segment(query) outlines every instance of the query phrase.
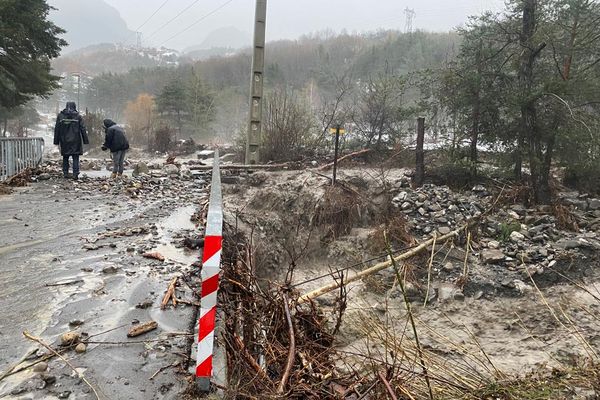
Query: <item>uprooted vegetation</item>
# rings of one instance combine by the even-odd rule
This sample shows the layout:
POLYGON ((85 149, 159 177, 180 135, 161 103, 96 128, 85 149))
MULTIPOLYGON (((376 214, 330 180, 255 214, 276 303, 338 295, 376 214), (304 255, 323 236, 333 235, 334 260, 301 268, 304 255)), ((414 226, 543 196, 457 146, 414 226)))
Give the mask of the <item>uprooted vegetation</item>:
POLYGON ((533 207, 520 205, 526 194, 520 187, 501 184, 478 185, 461 193, 435 184, 411 190, 405 171, 363 168, 344 171, 336 188, 319 173, 307 171, 241 176, 238 185, 224 187, 230 243, 224 266, 226 272, 222 302, 227 322, 223 340, 228 351, 229 398, 312 398, 353 399, 359 398, 454 399, 593 399, 598 388, 597 350, 600 343, 594 333, 600 326, 596 311, 600 305, 595 271, 600 223, 597 200, 562 191, 554 207, 533 207), (411 257, 399 261, 397 273, 390 267, 350 283, 357 272, 390 259, 388 249, 397 258, 427 240, 431 242, 411 257), (337 286, 330 292, 306 301, 305 294, 326 285, 337 286), (411 316, 416 329, 410 327, 411 316))

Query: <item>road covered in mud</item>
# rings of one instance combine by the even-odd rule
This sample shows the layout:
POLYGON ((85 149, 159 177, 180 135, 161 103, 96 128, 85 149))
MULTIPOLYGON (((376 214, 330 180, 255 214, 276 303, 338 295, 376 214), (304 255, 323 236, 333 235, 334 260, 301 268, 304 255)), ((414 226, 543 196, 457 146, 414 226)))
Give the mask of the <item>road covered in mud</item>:
POLYGON ((149 399, 154 398, 176 398, 189 385, 185 379, 198 299, 195 292, 200 266, 201 215, 208 197, 209 173, 192 174, 184 163, 166 164, 158 162, 151 170, 144 164, 139 175, 116 181, 108 179, 106 170, 84 171, 83 178, 76 182, 62 178, 55 163, 49 163, 41 173, 31 177, 35 182, 0 197, 0 308, 2 312, 0 319, 0 397, 24 399, 59 398, 95 398, 96 393, 105 398, 149 399), (49 357, 49 351, 42 345, 23 336, 24 330, 65 355, 76 371, 57 357, 49 357), (130 329, 151 321, 157 322, 157 328, 138 337, 128 338, 130 329), (176 289, 168 304, 161 308, 164 293, 175 278, 176 289), (63 335, 74 331, 75 341, 63 335))

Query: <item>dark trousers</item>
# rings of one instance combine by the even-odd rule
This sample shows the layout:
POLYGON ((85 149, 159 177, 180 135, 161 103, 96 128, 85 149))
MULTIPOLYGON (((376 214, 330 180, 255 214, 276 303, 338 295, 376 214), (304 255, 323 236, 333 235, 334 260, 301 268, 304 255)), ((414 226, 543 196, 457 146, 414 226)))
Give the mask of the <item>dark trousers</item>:
POLYGON ((65 176, 68 174, 69 168, 69 157, 73 157, 73 176, 78 176, 80 171, 79 155, 74 155, 70 156, 63 156, 63 173, 65 176))
POLYGON ((125 156, 127 150, 123 150, 115 152, 112 153, 113 163, 113 173, 115 173, 122 174, 124 169, 124 165, 123 167, 125 156))

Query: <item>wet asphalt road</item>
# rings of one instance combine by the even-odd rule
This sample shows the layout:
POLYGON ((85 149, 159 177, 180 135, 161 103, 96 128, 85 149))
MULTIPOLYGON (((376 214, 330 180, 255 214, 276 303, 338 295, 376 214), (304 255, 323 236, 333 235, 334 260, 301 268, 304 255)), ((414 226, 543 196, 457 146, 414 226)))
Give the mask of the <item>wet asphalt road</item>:
MULTIPOLYGON (((55 342, 60 334, 74 328, 68 322, 82 321, 83 325, 76 330, 92 335, 115 329, 97 337, 95 341, 114 342, 127 342, 126 333, 133 322, 153 319, 159 323, 159 329, 140 338, 150 342, 123 345, 91 344, 85 354, 67 353, 71 360, 107 399, 176 399, 187 383, 177 368, 168 368, 151 380, 151 376, 163 367, 180 363, 189 349, 189 337, 168 337, 167 332, 189 332, 195 313, 194 307, 185 306, 161 311, 158 305, 171 278, 193 268, 191 264, 199 258, 199 252, 186 252, 170 245, 171 238, 183 230, 187 232, 197 230, 188 218, 196 209, 195 205, 187 203, 175 208, 171 202, 143 200, 131 202, 125 196, 86 190, 77 184, 57 178, 17 189, 14 194, 0 196, 0 358, 0 371, 4 371, 35 346, 23 337, 22 332, 26 330, 50 343, 55 342), (100 249, 90 251, 83 248, 87 239, 94 238, 110 229, 146 226, 155 224, 152 232, 99 240, 100 249), (168 259, 164 262, 146 259, 139 254, 145 249, 160 250, 168 259), (116 272, 105 273, 106 267, 115 267, 116 272), (146 302, 147 308, 135 307, 146 302), (76 282, 68 285, 59 285, 66 282, 76 282)), ((50 362, 47 374, 57 378, 54 384, 45 384, 41 375, 28 371, 14 375, 0 382, 0 398, 32 399, 53 398, 94 398, 88 387, 57 359, 50 362)), ((177 296, 194 300, 191 289, 181 288, 177 296)), ((195 190, 202 193, 204 186, 200 181, 195 190)))

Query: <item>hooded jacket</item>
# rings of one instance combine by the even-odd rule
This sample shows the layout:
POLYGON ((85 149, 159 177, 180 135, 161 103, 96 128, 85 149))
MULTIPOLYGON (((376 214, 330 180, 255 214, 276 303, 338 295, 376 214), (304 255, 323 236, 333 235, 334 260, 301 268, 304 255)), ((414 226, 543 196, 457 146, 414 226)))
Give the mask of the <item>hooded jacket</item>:
POLYGON ((77 110, 75 102, 68 102, 65 109, 58 114, 54 131, 54 145, 60 145, 61 156, 83 155, 83 144, 89 144, 87 132, 83 119, 77 110))
POLYGON ((113 121, 109 119, 105 119, 103 123, 105 130, 105 141, 103 147, 107 148, 113 153, 115 152, 129 149, 129 144, 127 139, 124 133, 124 130, 113 121))

